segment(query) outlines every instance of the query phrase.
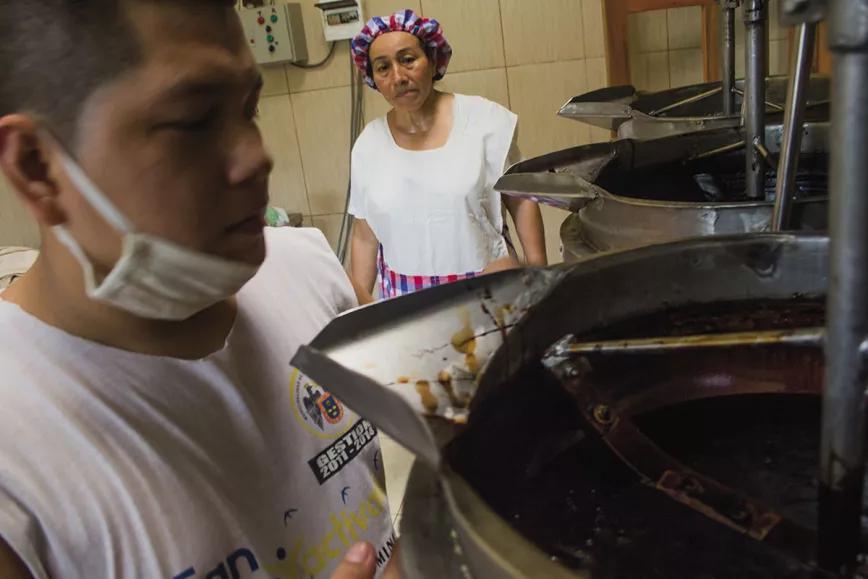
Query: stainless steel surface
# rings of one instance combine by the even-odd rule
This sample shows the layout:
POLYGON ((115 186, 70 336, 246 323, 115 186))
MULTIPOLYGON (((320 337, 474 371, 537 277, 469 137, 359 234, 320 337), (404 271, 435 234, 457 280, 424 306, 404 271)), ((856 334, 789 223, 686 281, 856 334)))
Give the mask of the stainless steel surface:
POLYGON ((732 116, 738 113, 735 104, 735 95, 733 91, 735 87, 735 10, 737 6, 737 0, 721 0, 721 6, 723 17, 723 46, 722 55, 723 81, 723 104, 722 111, 725 116, 732 116))
MULTIPOLYGON (((703 83, 652 93, 637 91, 633 86, 620 86, 601 89, 574 97, 560 108, 559 116, 618 132, 620 138, 652 139, 695 131, 742 126, 741 110, 744 80, 736 80, 733 86, 733 114, 724 115, 721 100, 714 95, 724 92, 722 82, 703 83), (695 98, 704 94, 704 98, 695 98)), ((771 77, 766 80, 766 106, 770 113, 783 111, 786 98, 788 81, 786 77, 771 77)), ((816 76, 810 80, 808 91, 808 109, 823 108, 828 104, 829 81, 827 77, 816 76)))
POLYGON ((780 21, 781 25, 786 27, 793 26, 797 26, 806 23, 816 23, 826 19, 827 8, 828 0, 781 0, 780 21))
POLYGON ((397 551, 401 565, 402 577, 409 579, 474 579, 457 535, 438 473, 427 464, 416 461, 412 467, 406 489, 400 527, 400 547, 397 551))
POLYGON ((792 64, 783 129, 783 139, 778 163, 772 231, 781 231, 788 228, 792 206, 796 190, 796 177, 800 155, 805 105, 807 99, 806 90, 810 77, 815 45, 816 24, 811 23, 799 25, 795 56, 792 64))
POLYGON ((711 97, 720 93, 724 89, 721 87, 716 87, 703 92, 683 99, 664 106, 657 110, 652 111, 648 114, 652 116, 658 116, 662 114, 686 105, 692 104, 711 97))
POLYGON ((746 157, 746 195, 754 200, 763 197, 765 173, 765 166, 755 146, 749 146, 756 143, 764 144, 765 106, 765 74, 767 43, 765 26, 768 12, 767 0, 746 0, 744 10, 747 46, 745 52, 746 65, 745 102, 745 113, 746 141, 749 145, 746 157))
MULTIPOLYGON (((789 299, 792 295, 821 296, 826 292, 827 239, 784 235, 755 235, 736 238, 697 239, 602 256, 572 267, 542 271, 545 291, 531 283, 530 295, 512 297, 532 304, 504 337, 494 321, 479 316, 480 330, 497 336, 497 347, 484 363, 472 409, 496 403, 501 386, 514 379, 526 363, 538 361, 555 341, 569 333, 578 334, 616 321, 681 305, 764 299, 789 299)), ((461 309, 480 313, 486 290, 502 296, 525 284, 520 280, 529 272, 514 272, 484 280, 471 280, 437 288, 349 313, 336 319, 316 338, 302 370, 313 379, 327 382, 331 391, 340 396, 356 390, 368 395, 377 389, 403 394, 404 385, 394 383, 393 374, 412 376, 420 372, 420 365, 435 373, 444 356, 449 357, 455 329, 461 327, 461 309), (388 358, 389 371, 373 369, 370 354, 376 352, 379 358, 388 358), (356 352, 349 344, 360 344, 356 352)), ((449 511, 451 522, 427 515, 432 525, 451 525, 460 540, 462 556, 474 578, 587 577, 567 570, 518 534, 446 465, 438 472, 442 487, 409 488, 402 527, 408 533, 407 513, 418 512, 417 501, 426 501, 425 505, 440 504, 449 511)), ((389 417, 382 413, 366 415, 376 426, 389 433, 389 417)), ((402 540, 402 549, 426 549, 427 542, 402 540)), ((447 425, 440 419, 425 419, 432 432, 447 425)), ((452 439, 454 432, 437 435, 437 445, 452 439)), ((413 553, 421 561, 426 553, 413 553)))
POLYGON ((745 145, 745 140, 740 140, 735 142, 721 146, 715 149, 708 150, 698 154, 693 158, 698 159, 702 159, 709 158, 725 154, 737 150, 744 149, 745 145))
POLYGON ((440 466, 439 437, 449 435, 448 429, 436 429, 445 424, 466 422, 469 404, 476 392, 476 378, 491 353, 497 349, 516 322, 560 278, 560 269, 513 271, 477 278, 466 284, 453 284, 365 307, 341 317, 330 325, 309 345, 301 347, 291 363, 318 383, 327 384, 332 393, 435 468, 440 466), (440 417, 440 421, 430 424, 421 419, 422 414, 440 417))
MULTIPOLYGON (((766 96, 765 104, 767 108, 771 108, 775 111, 781 112, 785 110, 785 105, 768 99, 766 96)), ((734 90, 737 95, 744 97, 744 92, 737 88, 734 90)))
POLYGON ((777 160, 773 157, 771 153, 764 144, 757 141, 758 142, 754 142, 754 147, 768 167, 775 171, 777 170, 777 160))
MULTIPOLYGON (((579 214, 571 228, 581 239, 581 243, 571 243, 563 236, 568 261, 572 252, 582 253, 585 247, 598 251, 623 250, 646 244, 667 242, 688 237, 768 231, 773 207, 771 201, 676 201, 685 198, 675 185, 669 195, 658 195, 652 199, 643 194, 641 181, 636 190, 621 194, 606 190, 604 177, 657 167, 665 169, 710 156, 719 156, 739 148, 743 138, 743 131, 731 129, 684 135, 649 141, 624 140, 567 149, 525 161, 510 168, 496 185, 496 189, 505 193, 529 197, 579 214)), ((817 197, 800 199, 794 204, 795 216, 801 229, 824 230, 826 199, 817 197)), ((823 155, 828 147, 828 125, 824 123, 807 123, 801 149, 805 154, 823 155)), ((773 154, 777 150, 782 137, 780 124, 766 127, 768 146, 773 154)), ((740 167, 738 159, 731 161, 740 167)))
POLYGON ((865 99, 868 92, 868 3, 864 0, 836 0, 830 4, 829 36, 833 59, 832 143, 830 180, 831 210, 830 284, 827 309, 826 383, 823 401, 820 482, 820 562, 827 569, 851 572, 854 568, 859 547, 860 521, 865 465, 865 419, 866 369, 860 350, 868 332, 868 197, 868 110, 865 99))
POLYGON ((723 333, 704 334, 670 337, 637 338, 588 342, 578 342, 574 336, 569 336, 556 344, 547 352, 546 357, 562 357, 604 355, 616 354, 620 355, 657 353, 674 350, 682 351, 694 349, 750 347, 785 344, 812 347, 822 346, 824 337, 823 328, 806 328, 796 330, 723 333))

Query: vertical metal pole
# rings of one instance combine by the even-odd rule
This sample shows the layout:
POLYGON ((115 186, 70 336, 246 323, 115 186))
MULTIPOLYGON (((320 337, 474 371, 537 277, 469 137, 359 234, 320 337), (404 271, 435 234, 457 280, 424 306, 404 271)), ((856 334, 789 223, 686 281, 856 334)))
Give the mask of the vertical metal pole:
POLYGON ((792 205, 796 191, 796 177, 801 149, 804 115, 807 99, 807 92, 814 52, 816 23, 804 23, 799 26, 796 51, 789 80, 781 146, 777 174, 774 211, 772 223, 772 231, 781 231, 788 227, 792 205))
POLYGON ((738 3, 734 0, 723 0, 721 4, 723 15, 723 79, 722 83, 723 93, 723 113, 728 116, 736 114, 735 102, 735 9, 738 3))
POLYGON ((830 4, 829 25, 830 48, 833 54, 830 180, 831 219, 830 280, 827 308, 827 341, 825 346, 826 368, 822 417, 819 526, 819 563, 825 568, 848 576, 853 571, 859 549, 865 457, 865 417, 866 375, 861 348, 868 332, 868 171, 868 108, 865 103, 868 92, 868 0, 832 0, 830 4))
POLYGON ((746 132, 746 193, 748 197, 756 199, 764 196, 765 172, 765 165, 755 145, 764 145, 765 133, 765 103, 766 21, 768 8, 766 0, 746 0, 744 12, 747 39, 745 92, 746 108, 745 122, 746 132))

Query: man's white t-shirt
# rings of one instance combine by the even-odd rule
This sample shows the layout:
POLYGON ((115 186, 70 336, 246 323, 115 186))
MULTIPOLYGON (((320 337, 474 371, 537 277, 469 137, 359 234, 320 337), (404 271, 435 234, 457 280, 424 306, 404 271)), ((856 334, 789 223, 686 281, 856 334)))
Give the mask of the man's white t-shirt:
POLYGON ((379 118, 368 124, 354 145, 351 166, 351 193, 349 213, 366 221, 383 247, 383 258, 390 269, 404 275, 440 276, 480 272, 488 264, 507 255, 508 251, 504 236, 501 196, 493 187, 503 173, 508 161, 516 132, 517 116, 500 105, 481 97, 454 94, 453 126, 445 146, 436 149, 417 151, 403 149, 395 142, 386 117, 379 118))
POLYGON ((294 579, 327 578, 354 541, 367 540, 376 546, 381 563, 389 558, 394 540, 382 483, 383 465, 374 428, 288 364, 299 346, 311 340, 334 316, 356 304, 347 277, 319 231, 284 228, 267 231, 268 257, 258 274, 239 292, 237 320, 223 350, 193 361, 131 353, 80 339, 39 321, 11 303, 0 301, 0 533, 37 578, 294 579))

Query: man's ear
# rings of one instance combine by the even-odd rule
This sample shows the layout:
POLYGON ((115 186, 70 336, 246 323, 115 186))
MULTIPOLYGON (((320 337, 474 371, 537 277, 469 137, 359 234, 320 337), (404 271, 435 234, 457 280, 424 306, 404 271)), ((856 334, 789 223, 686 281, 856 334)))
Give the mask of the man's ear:
POLYGON ((49 161, 52 154, 46 139, 41 137, 37 123, 27 115, 14 114, 0 117, 0 168, 9 181, 14 192, 29 211, 41 225, 49 227, 66 222, 66 215, 58 202, 59 190, 57 183, 51 174, 49 161))

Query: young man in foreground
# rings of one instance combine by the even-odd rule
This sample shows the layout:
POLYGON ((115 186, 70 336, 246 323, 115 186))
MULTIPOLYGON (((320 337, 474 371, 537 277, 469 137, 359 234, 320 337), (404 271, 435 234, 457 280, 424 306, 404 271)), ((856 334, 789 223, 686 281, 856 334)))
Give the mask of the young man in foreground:
POLYGON ((382 466, 374 428, 287 364, 300 344, 311 340, 332 317, 357 303, 347 278, 319 231, 284 228, 263 233, 271 164, 255 121, 261 80, 230 0, 0 0, 0 167, 42 230, 41 257, 30 271, 0 295, 0 576, 7 578, 283 578, 369 577, 390 557, 394 540, 381 484, 382 466))

